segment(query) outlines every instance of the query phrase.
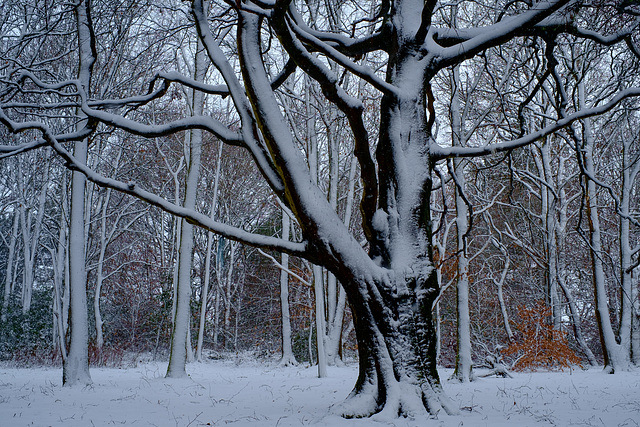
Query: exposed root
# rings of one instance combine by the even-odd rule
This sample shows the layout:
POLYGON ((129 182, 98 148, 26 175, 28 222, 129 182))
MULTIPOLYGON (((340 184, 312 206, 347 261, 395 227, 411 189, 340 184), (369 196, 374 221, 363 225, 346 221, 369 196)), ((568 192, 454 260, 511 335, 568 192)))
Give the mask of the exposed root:
POLYGON ((454 403, 443 390, 440 384, 433 386, 427 383, 423 383, 422 387, 423 399, 429 413, 434 414, 438 412, 442 409, 449 415, 459 415, 460 411, 454 403))
POLYGON ((369 417, 378 412, 378 404, 375 391, 370 390, 367 392, 363 391, 357 392, 353 392, 348 396, 346 400, 338 404, 334 405, 331 409, 333 413, 340 416, 348 419, 355 418, 364 418, 369 417))
POLYGON ((442 410, 449 415, 456 415, 460 413, 456 405, 448 397, 440 386, 434 387, 427 383, 420 385, 409 382, 396 382, 393 387, 388 388, 385 401, 381 404, 375 387, 369 387, 358 392, 352 392, 345 401, 332 407, 332 413, 345 418, 363 418, 370 417, 375 420, 388 421, 402 417, 413 419, 419 419, 436 418, 442 410))
POLYGON ((296 361, 295 356, 292 355, 288 357, 283 357, 280 361, 278 365, 280 366, 287 367, 297 366, 298 362, 296 361))

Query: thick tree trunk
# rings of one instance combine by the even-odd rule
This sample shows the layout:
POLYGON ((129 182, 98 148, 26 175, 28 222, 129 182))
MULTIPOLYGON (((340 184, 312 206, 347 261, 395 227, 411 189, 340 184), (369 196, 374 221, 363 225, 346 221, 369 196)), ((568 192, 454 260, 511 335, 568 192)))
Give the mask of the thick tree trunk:
MULTIPOLYGON (((380 278, 370 282, 353 284, 347 288, 367 289, 371 292, 369 300, 363 300, 361 293, 349 295, 358 343, 359 363, 359 375, 356 385, 347 400, 335 408, 344 417, 362 417, 381 412, 393 417, 399 414, 416 416, 428 411, 433 414, 443 408, 449 413, 456 413, 455 409, 443 391, 436 368, 436 345, 434 324, 431 314, 433 294, 427 293, 421 298, 414 295, 399 298, 389 295, 385 297, 376 290, 386 288, 388 278, 380 278), (393 313, 383 309, 385 303, 394 308, 393 313)), ((427 279, 423 286, 436 286, 435 270, 427 279)))
MULTIPOLYGON (((239 51, 246 91, 266 144, 274 157, 289 173, 282 173, 285 202, 296 215, 304 237, 308 239, 310 261, 324 265, 344 286, 351 306, 358 340, 360 375, 350 398, 337 409, 343 416, 367 416, 381 411, 395 417, 399 414, 423 414, 428 410, 434 413, 443 406, 448 412, 455 412, 443 392, 436 368, 436 341, 431 309, 439 290, 432 260, 430 220, 431 166, 428 144, 431 139, 426 113, 427 69, 431 63, 409 46, 402 46, 390 57, 388 77, 398 88, 397 93, 383 96, 378 152, 379 200, 377 213, 365 193, 364 224, 371 248, 370 256, 353 237, 310 177, 305 159, 300 156, 281 114, 263 67, 254 62, 260 57, 259 18, 241 11, 238 27, 239 51), (413 52, 399 60, 397 54, 413 52)), ((403 19, 415 23, 416 10, 421 10, 424 2, 408 1, 396 6, 394 21, 401 28, 403 19)), ((271 23, 287 48, 285 22, 275 10, 271 23)), ((406 28, 408 32, 397 37, 404 41, 414 40, 414 28, 406 28)), ((361 154, 360 161, 366 161, 367 154, 361 154)), ((370 180, 366 191, 374 190, 370 180)), ((359 119, 352 117, 355 126, 359 119)))
MULTIPOLYGON (((412 78, 425 76, 427 63, 412 57, 397 58, 392 56, 389 61, 387 80, 394 82, 402 96, 384 95, 381 107, 381 131, 377 152, 379 171, 379 208, 372 219, 372 255, 376 258, 382 269, 378 278, 374 270, 364 276, 372 278, 364 282, 337 276, 341 282, 350 284, 346 288, 354 317, 359 346, 360 374, 356 386, 349 399, 341 409, 344 416, 363 416, 380 411, 395 416, 399 414, 418 414, 427 411, 434 413, 443 407, 448 413, 456 412, 443 392, 436 368, 436 335, 431 309, 439 291, 436 272, 432 260, 430 208, 431 176, 429 153, 424 145, 430 140, 429 125, 426 115, 426 87, 412 78)), ((402 3, 407 9, 397 11, 397 19, 411 19, 410 4, 402 3)), ((356 277, 362 277, 352 263, 345 263, 356 277)))

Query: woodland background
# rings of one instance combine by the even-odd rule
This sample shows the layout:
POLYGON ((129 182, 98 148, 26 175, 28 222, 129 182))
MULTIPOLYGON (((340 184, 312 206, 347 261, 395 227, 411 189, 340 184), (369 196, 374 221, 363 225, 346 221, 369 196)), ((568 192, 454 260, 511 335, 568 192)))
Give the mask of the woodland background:
MULTIPOLYGON (((578 133, 590 137, 591 146, 579 145, 570 128, 541 139, 522 149, 482 158, 448 160, 435 168, 440 177, 432 198, 436 266, 443 291, 433 312, 439 329, 439 364, 455 367, 459 329, 457 290, 461 281, 468 281, 470 322, 461 324, 470 333, 475 366, 495 367, 502 360, 508 368, 528 359, 527 367, 559 368, 564 364, 603 364, 603 353, 595 311, 594 271, 603 272, 608 317, 620 342, 634 342, 632 361, 640 364, 638 282, 636 276, 638 245, 638 174, 640 155, 640 117, 636 101, 628 100, 603 115, 580 122, 578 133), (596 200, 602 246, 592 245, 593 218, 588 200, 596 200), (624 304, 631 306, 633 315, 626 320, 620 314, 624 304), (587 147, 593 154, 591 167, 584 160, 587 147)), ((168 357, 180 235, 179 219, 126 195, 88 183, 85 206, 87 291, 92 365, 119 364, 127 352, 148 352, 159 359, 168 357)), ((0 281, 1 287, 0 358, 22 364, 58 364, 68 322, 67 251, 71 173, 49 148, 4 158, 0 162, 0 281)), ((195 228, 191 276, 191 344, 196 358, 223 352, 252 351, 257 358, 279 355, 283 347, 283 308, 281 304, 281 254, 248 247, 195 228)), ((448 145, 453 137, 464 146, 468 135, 490 139, 498 121, 501 132, 516 137, 523 104, 539 111, 555 111, 562 107, 547 74, 553 55, 545 56, 532 36, 530 48, 506 44, 438 75, 434 89, 440 119, 438 140, 448 145)), ((99 56, 98 79, 110 98, 140 87, 156 74, 177 69, 192 76, 197 41, 186 11, 148 2, 119 2, 108 5, 116 14, 93 13, 97 28, 109 28, 100 39, 111 56, 99 56)), ((339 213, 363 241, 357 202, 362 193, 357 164, 349 155, 346 119, 322 97, 318 85, 298 74, 279 92, 286 116, 323 190, 335 201, 339 213)), ((264 235, 287 236, 286 214, 244 151, 204 135, 196 201, 197 209, 236 227, 264 235)), ((180 205, 184 199, 189 151, 187 132, 147 140, 104 125, 90 137, 88 165, 102 175, 132 182, 180 205)), ((293 355, 297 361, 315 363, 318 324, 326 341, 338 340, 339 352, 329 363, 355 357, 355 339, 348 306, 327 273, 316 271, 308 262, 292 257, 288 261, 288 295, 293 355), (322 280, 322 321, 317 320, 314 280, 322 280)), ((617 89, 619 75, 638 84, 638 59, 613 55, 587 39, 564 46, 555 69, 564 76, 577 75, 570 95, 572 102, 598 104, 617 89)), ((126 111, 127 116, 152 124, 189 114, 194 94, 171 86, 168 96, 155 103, 126 111)), ((32 61, 45 60, 53 77, 73 73, 64 61, 50 60, 65 49, 64 39, 39 52, 0 37, 4 70, 10 65, 7 58, 28 57, 32 61)), ((379 94, 361 83, 356 89, 365 101, 365 119, 375 133, 379 94)), ((2 126, 0 138, 14 145, 29 142, 30 133, 12 135, 2 126)), ((203 103, 213 116, 229 114, 222 103, 203 103)), ((10 28, 17 16, 0 13, 1 25, 10 28)), ((368 59, 370 67, 385 60, 372 54, 368 59)), ((295 241, 298 231, 293 220, 290 238, 295 241)), ((30 13, 47 13, 47 8, 32 7, 30 13)), ((481 19, 462 13, 461 19, 481 19)))

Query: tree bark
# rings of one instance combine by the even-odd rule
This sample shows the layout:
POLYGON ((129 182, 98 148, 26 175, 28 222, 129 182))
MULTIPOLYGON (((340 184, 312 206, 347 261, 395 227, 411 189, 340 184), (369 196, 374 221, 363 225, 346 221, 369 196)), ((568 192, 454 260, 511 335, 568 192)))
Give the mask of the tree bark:
MULTIPOLYGON (((589 239, 592 268, 596 315, 604 358, 604 370, 609 373, 628 370, 629 366, 629 359, 621 345, 617 343, 611 323, 606 290, 605 276, 602 258, 603 251, 601 241, 601 231, 598 208, 596 183, 585 175, 585 203, 589 229, 589 239)), ((589 176, 595 176, 595 166, 593 160, 594 143, 590 119, 583 119, 583 151, 584 167, 589 176)), ((585 97, 584 83, 580 82, 578 88, 580 107, 584 108, 585 97)))
MULTIPOLYGON (((454 159, 452 174, 454 175, 455 189, 456 228, 457 246, 456 256, 457 264, 456 280, 457 336, 457 343, 456 364, 453 377, 462 382, 469 382, 472 377, 471 337, 470 326, 469 291, 469 260, 467 256, 467 245, 466 240, 469 229, 469 210, 465 199, 466 181, 463 159, 454 159)), ((453 92, 451 103, 452 133, 452 145, 457 146, 462 146, 463 138, 463 131, 460 92, 461 81, 459 74, 459 67, 454 67, 452 79, 453 92)))
MULTIPOLYGON (((297 364, 292 347, 292 338, 289 303, 289 275, 287 271, 289 262, 289 255, 282 252, 281 259, 281 264, 283 268, 280 269, 280 296, 282 324, 282 357, 280 363, 285 366, 293 365, 297 364)), ((290 229, 290 219, 286 211, 282 208, 282 238, 289 241, 290 229)))
MULTIPOLYGON (((191 297, 191 274, 193 258, 194 233, 192 224, 183 219, 181 223, 180 244, 178 260, 178 274, 175 295, 175 319, 171 336, 170 357, 166 376, 173 378, 186 377, 186 363, 193 355, 190 339, 191 297)), ((187 172, 184 195, 182 206, 187 209, 195 210, 198 184, 201 166, 203 134, 201 129, 193 129, 185 134, 185 145, 188 151, 187 172)), ((199 82, 203 81, 208 67, 205 61, 206 57, 202 43, 198 40, 196 46, 195 62, 193 74, 194 80, 199 82)), ((202 115, 204 107, 204 93, 194 90, 190 96, 190 114, 197 117, 202 115)))
POLYGON ((19 220, 20 216, 18 213, 14 213, 13 218, 10 238, 9 243, 7 263, 5 271, 5 279, 3 297, 1 319, 3 323, 7 321, 7 314, 9 306, 9 301, 11 294, 12 286, 14 279, 13 268, 16 244, 17 240, 19 220))
MULTIPOLYGON (((86 279, 85 254, 86 233, 85 226, 85 202, 86 180, 85 175, 77 171, 72 171, 72 178, 69 226, 69 248, 68 252, 69 260, 69 345, 66 359, 63 363, 63 384, 71 386, 76 385, 86 385, 92 382, 89 372, 88 347, 89 336, 88 332, 87 283, 86 279)), ((80 63, 78 75, 85 91, 89 93, 92 68, 95 61, 95 43, 90 14, 91 7, 89 0, 84 0, 75 9, 80 57, 80 63)), ((75 143, 74 150, 74 156, 80 164, 86 165, 88 154, 88 141, 84 139, 75 143)), ((85 120, 87 116, 80 114, 85 120)))
MULTIPOLYGON (((207 241, 205 261, 205 274, 201 292, 201 297, 200 320, 198 332, 198 338, 196 350, 196 360, 202 361, 202 357, 203 343, 205 330, 207 309, 209 297, 209 293, 211 274, 211 260, 213 245, 213 233, 207 232, 207 241)), ((210 218, 215 219, 216 214, 218 193, 222 156, 223 143, 220 143, 219 148, 215 176, 213 195, 210 211, 210 218)))

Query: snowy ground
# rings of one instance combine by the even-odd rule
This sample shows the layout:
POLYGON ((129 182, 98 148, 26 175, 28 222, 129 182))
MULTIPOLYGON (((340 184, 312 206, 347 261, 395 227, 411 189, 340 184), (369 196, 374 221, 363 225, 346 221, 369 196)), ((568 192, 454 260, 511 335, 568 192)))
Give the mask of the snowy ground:
MULTIPOLYGON (((307 425, 332 426, 539 426, 546 425, 569 426, 640 426, 640 370, 618 375, 606 375, 597 369, 559 373, 514 374, 514 379, 484 378, 470 384, 445 383, 445 390, 462 411, 458 416, 439 415, 429 419, 375 419, 347 420, 331 414, 330 406, 343 400, 350 390, 357 375, 356 365, 329 369, 329 378, 317 379, 315 368, 285 368, 258 362, 237 364, 230 360, 188 364, 189 379, 169 380, 162 377, 167 365, 162 363, 143 363, 134 368, 122 369, 93 368, 91 372, 94 385, 81 388, 61 388, 61 370, 48 368, 24 369, 0 367, 0 427, 27 426, 97 426, 120 425, 145 426, 294 426, 307 425)), ((442 378, 447 378, 451 371, 442 370, 442 378)))

